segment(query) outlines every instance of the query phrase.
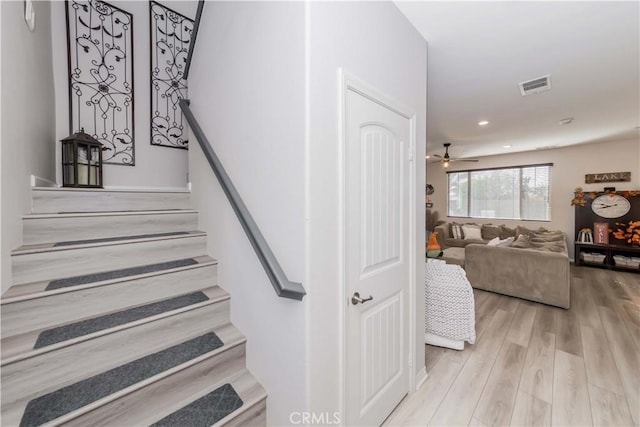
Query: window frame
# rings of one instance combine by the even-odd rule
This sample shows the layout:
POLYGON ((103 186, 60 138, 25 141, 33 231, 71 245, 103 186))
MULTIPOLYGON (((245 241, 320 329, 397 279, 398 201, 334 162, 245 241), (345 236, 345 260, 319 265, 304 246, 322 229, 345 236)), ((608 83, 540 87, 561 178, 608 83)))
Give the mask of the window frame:
MULTIPOLYGON (((532 164, 509 166, 494 167, 477 169, 450 170, 446 171, 447 177, 447 216, 451 218, 484 219, 495 219, 519 221, 542 222, 551 222, 552 213, 551 198, 552 181, 551 179, 553 163, 540 163, 536 164, 532 164), (548 167, 548 176, 549 182, 548 187, 549 209, 549 214, 548 219, 530 219, 502 217, 493 217, 471 216, 471 197, 472 195, 471 186, 472 181, 471 176, 471 172, 481 172, 499 170, 507 170, 518 169, 519 179, 519 194, 522 196, 522 179, 523 169, 528 168, 534 168, 537 167, 548 167), (458 174, 460 173, 467 173, 467 196, 466 207, 467 215, 450 215, 450 174, 458 174)), ((522 215, 522 209, 523 197, 519 198, 519 211, 522 215)))

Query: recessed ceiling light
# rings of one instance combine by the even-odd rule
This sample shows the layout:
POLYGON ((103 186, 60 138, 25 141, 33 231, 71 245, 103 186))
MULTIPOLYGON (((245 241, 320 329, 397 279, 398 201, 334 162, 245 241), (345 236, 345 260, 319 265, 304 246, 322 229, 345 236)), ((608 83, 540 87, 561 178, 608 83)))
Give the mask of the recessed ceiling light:
POLYGON ((485 126, 489 124, 489 121, 485 120, 481 120, 483 121, 479 121, 478 124, 480 126, 485 126))
POLYGON ((512 145, 504 145, 503 147, 507 149, 510 148, 512 148, 512 145))
POLYGON ((572 117, 568 117, 570 118, 565 118, 560 120, 559 123, 559 125, 564 125, 572 123, 573 119, 572 117))

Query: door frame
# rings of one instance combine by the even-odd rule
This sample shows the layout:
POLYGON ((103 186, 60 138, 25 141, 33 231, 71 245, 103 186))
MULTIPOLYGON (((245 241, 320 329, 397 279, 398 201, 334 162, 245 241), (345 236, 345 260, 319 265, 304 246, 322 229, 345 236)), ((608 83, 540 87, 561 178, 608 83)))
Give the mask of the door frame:
POLYGON ((394 100, 343 68, 338 68, 339 101, 338 140, 339 186, 340 235, 339 248, 339 300, 342 304, 342 308, 339 312, 340 338, 340 409, 343 423, 348 419, 346 366, 347 366, 346 340, 348 327, 347 320, 347 311, 350 306, 350 301, 346 291, 347 284, 346 279, 346 208, 346 106, 347 92, 351 90, 409 120, 410 126, 410 138, 408 150, 410 156, 409 169, 409 234, 408 238, 409 284, 409 326, 408 330, 409 344, 408 360, 405 361, 409 374, 408 393, 416 389, 417 377, 415 373, 416 337, 416 237, 417 230, 416 219, 416 114, 414 110, 394 100))

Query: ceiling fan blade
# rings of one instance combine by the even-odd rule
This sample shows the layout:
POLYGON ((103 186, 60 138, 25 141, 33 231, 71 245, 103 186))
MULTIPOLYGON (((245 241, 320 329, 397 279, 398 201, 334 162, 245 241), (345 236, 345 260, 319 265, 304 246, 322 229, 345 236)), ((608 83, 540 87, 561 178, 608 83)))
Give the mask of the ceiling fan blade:
POLYGON ((433 157, 440 158, 442 158, 442 156, 438 154, 434 154, 433 157))
POLYGON ((441 161, 439 160, 436 160, 428 162, 428 164, 434 164, 441 163, 441 161))
POLYGON ((448 161, 453 162, 477 162, 480 160, 476 159, 459 159, 455 158, 457 159, 451 159, 448 161))

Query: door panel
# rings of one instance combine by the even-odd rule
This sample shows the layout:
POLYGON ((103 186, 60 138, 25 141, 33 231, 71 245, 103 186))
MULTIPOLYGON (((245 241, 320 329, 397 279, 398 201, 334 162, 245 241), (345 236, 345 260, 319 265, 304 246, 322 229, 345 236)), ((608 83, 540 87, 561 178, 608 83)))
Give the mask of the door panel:
POLYGON ((346 425, 380 425, 409 390, 409 267, 409 187, 411 136, 411 120, 382 103, 357 91, 346 89, 345 98, 345 269, 346 290, 349 298, 357 291, 363 299, 372 296, 372 300, 355 305, 349 302, 346 319, 347 416, 346 425))

